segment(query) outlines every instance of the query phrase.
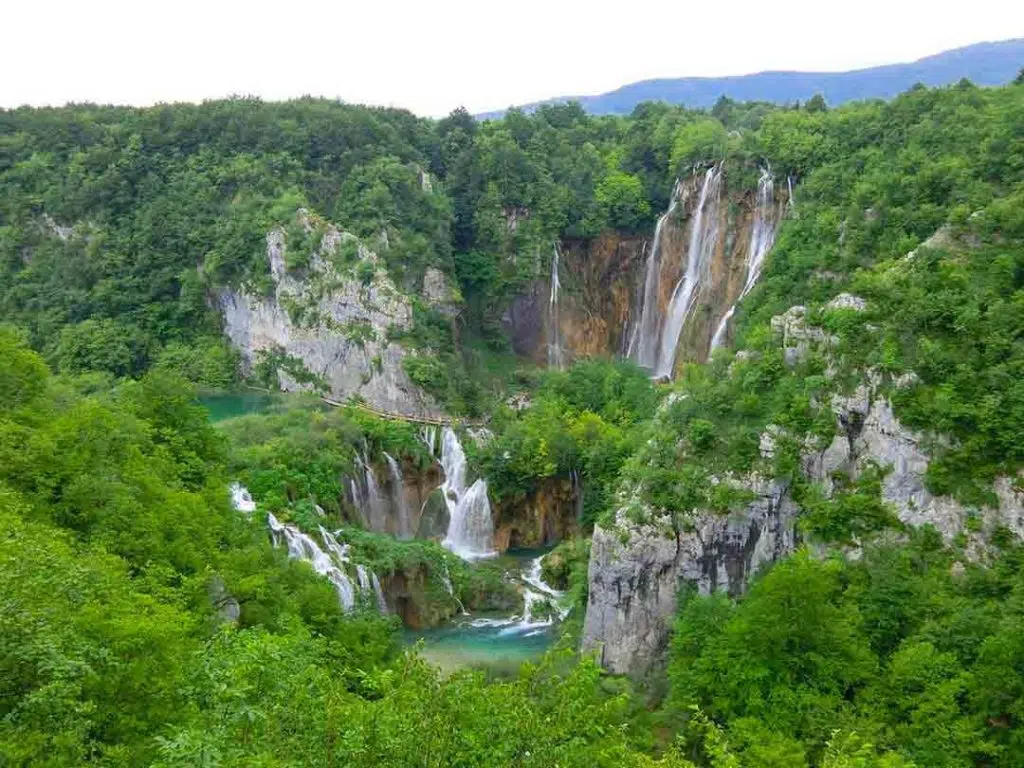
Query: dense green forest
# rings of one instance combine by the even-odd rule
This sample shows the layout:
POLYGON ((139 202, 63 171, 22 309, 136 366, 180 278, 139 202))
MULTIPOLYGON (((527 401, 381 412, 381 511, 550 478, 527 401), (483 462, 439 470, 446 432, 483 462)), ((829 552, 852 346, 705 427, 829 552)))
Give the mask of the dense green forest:
POLYGON ((980 558, 966 540, 902 526, 881 498, 882 466, 826 496, 800 474, 800 448, 835 436, 830 398, 851 393, 873 371, 905 424, 940 434, 927 471, 928 488, 978 510, 992 504, 995 477, 1019 478, 1024 461, 1024 83, 986 90, 964 82, 947 89, 915 88, 895 99, 830 108, 820 99, 788 107, 720 101, 706 113, 646 102, 627 117, 593 117, 572 103, 480 123, 461 110, 441 120, 314 99, 274 104, 245 99, 141 109, 91 106, 0 111, 0 516, 0 762, 6 765, 213 766, 652 766, 768 767, 1024 766, 1024 550, 1008 530, 997 530, 980 558), (473 474, 487 478, 495 502, 523 499, 553 479, 583 478, 580 537, 562 542, 544 562, 548 579, 566 590, 572 610, 554 651, 507 677, 467 669, 446 676, 400 642, 400 621, 364 605, 345 613, 330 583, 271 543, 265 512, 312 532, 325 516, 374 572, 427 572, 429 602, 440 616, 517 600, 494 568, 467 565, 433 541, 403 541, 362 530, 344 481, 357 457, 397 456, 408 470, 436 463, 416 427, 296 396, 269 410, 213 424, 195 396, 240 386, 243 375, 209 296, 221 285, 268 291, 265 236, 276 225, 302 240, 295 213, 304 208, 346 230, 379 255, 396 287, 413 295, 414 326, 404 342, 430 353, 412 376, 454 415, 486 420, 492 439, 466 445, 473 474), (515 357, 500 319, 514 296, 550 265, 552 242, 608 232, 649 234, 678 176, 722 162, 731 188, 753 189, 762 165, 793 184, 793 202, 758 284, 737 310, 735 344, 662 385, 628 362, 589 359, 557 372, 515 357), (697 510, 734 511, 746 498, 718 478, 756 470, 792 483, 806 546, 756 577, 744 597, 682 595, 663 673, 639 683, 608 675, 575 649, 587 596, 588 533, 622 508, 665 517, 684 530, 697 510), (796 304, 832 338, 829 347, 788 363, 770 321, 796 304), (415 297, 429 267, 441 270, 457 288, 459 312, 446 318, 415 297), (252 517, 232 509, 227 487, 240 479, 260 504, 252 517), (844 290, 865 299, 864 312, 826 306, 844 290), (759 449, 759 437, 772 424, 781 436, 769 462, 759 449), (237 618, 223 613, 226 595, 238 606, 237 618))

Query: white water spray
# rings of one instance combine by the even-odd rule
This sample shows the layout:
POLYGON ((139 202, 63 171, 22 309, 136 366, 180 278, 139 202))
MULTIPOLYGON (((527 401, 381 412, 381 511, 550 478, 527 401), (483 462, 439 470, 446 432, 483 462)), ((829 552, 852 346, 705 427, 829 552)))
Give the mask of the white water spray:
POLYGON ((373 592, 376 607, 382 613, 387 613, 388 609, 379 580, 375 573, 362 565, 356 564, 356 583, 349 574, 351 564, 348 545, 339 543, 335 535, 320 526, 318 530, 323 547, 312 537, 291 524, 280 522, 272 513, 268 513, 268 525, 275 546, 286 546, 289 557, 309 562, 315 572, 327 578, 335 588, 342 608, 348 612, 356 606, 357 594, 373 592))
POLYGON ((232 503, 235 510, 248 514, 250 514, 256 510, 256 505, 247 488, 236 482, 229 487, 232 503))
MULTIPOLYGON (((272 513, 268 513, 268 523, 274 543, 278 547, 284 542, 290 558, 308 561, 316 573, 327 577, 334 586, 344 611, 351 610, 355 605, 356 588, 344 568, 348 560, 345 548, 340 546, 334 537, 324 538, 325 544, 332 553, 327 553, 309 536, 293 525, 280 523, 272 513)), ((321 528, 322 537, 324 532, 321 528)))
POLYGON ((720 196, 721 167, 715 165, 705 173, 698 204, 691 225, 686 271, 675 287, 661 333, 660 344, 654 371, 656 377, 672 377, 678 343, 686 321, 691 311, 702 280, 706 274, 718 240, 718 207, 720 196))
POLYGON ((740 294, 720 322, 711 340, 710 352, 723 345, 729 322, 735 311, 738 304, 753 288, 760 276, 765 257, 773 245, 778 222, 774 201, 774 182, 769 168, 763 168, 758 182, 757 199, 754 218, 748 250, 746 279, 740 294))
POLYGON ((441 489, 449 514, 449 524, 446 536, 441 544, 464 559, 476 559, 496 554, 493 548, 493 525, 486 481, 478 478, 470 487, 466 488, 466 458, 462 447, 455 432, 449 426, 443 429, 441 463, 445 476, 441 489))

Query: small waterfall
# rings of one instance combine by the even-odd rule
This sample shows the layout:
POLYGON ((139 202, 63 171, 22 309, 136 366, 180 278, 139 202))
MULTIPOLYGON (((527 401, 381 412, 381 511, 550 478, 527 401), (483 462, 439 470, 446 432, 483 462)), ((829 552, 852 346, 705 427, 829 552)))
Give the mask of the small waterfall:
POLYGON ((556 243, 551 265, 549 304, 549 341, 547 351, 548 367, 560 370, 564 367, 564 355, 562 347, 561 331, 559 325, 559 298, 561 289, 559 274, 559 267, 560 253, 556 243))
POLYGON ((449 567, 447 562, 443 562, 444 567, 444 571, 441 575, 442 582, 444 585, 448 594, 453 598, 458 605, 463 615, 469 615, 463 603, 456 594, 454 590, 449 567))
MULTIPOLYGON (((760 276, 765 257, 773 245, 778 222, 774 202, 774 182, 769 168, 763 168, 758 182, 757 199, 754 218, 748 250, 746 279, 740 294, 720 322, 711 340, 710 351, 713 351, 723 344, 729 322, 735 311, 738 304, 753 288, 760 276)), ((792 192, 790 183, 790 197, 792 192)))
POLYGON ((714 166, 705 173, 698 204, 691 225, 686 271, 675 287, 661 333, 660 345, 654 370, 656 377, 672 377, 678 343, 702 280, 705 276, 718 239, 718 207, 720 195, 721 166, 714 166))
POLYGON ((229 488, 233 507, 237 511, 250 514, 256 510, 256 505, 247 488, 236 482, 231 484, 229 488))
POLYGON ((634 359, 639 366, 654 370, 657 362, 659 330, 661 325, 658 304, 658 297, 660 290, 661 254, 661 238, 662 228, 674 211, 679 201, 682 189, 681 183, 678 178, 672 192, 669 208, 657 221, 644 269, 643 293, 641 299, 641 313, 632 333, 626 356, 634 359))
POLYGON ((443 429, 441 463, 445 476, 441 489, 449 512, 449 525, 443 546, 465 559, 475 559, 494 555, 493 545, 493 525, 486 481, 480 478, 466 488, 466 458, 462 447, 455 432, 449 426, 443 429))
POLYGON ((404 490, 404 478, 399 464, 392 456, 385 452, 384 456, 389 468, 391 483, 392 504, 397 513, 396 535, 400 538, 407 539, 413 537, 412 520, 404 490))
POLYGON ((362 474, 362 485, 355 481, 350 482, 353 498, 353 502, 360 511, 370 530, 381 532, 386 532, 389 507, 388 499, 382 492, 372 465, 366 455, 357 455, 354 461, 355 469, 362 474))
POLYGON ((348 554, 349 546, 338 542, 336 536, 320 526, 318 530, 323 548, 310 536, 291 524, 281 523, 272 513, 268 513, 268 525, 275 546, 285 545, 290 558, 303 560, 310 563, 316 573, 326 577, 334 586, 343 609, 350 612, 355 606, 358 593, 374 592, 376 606, 381 613, 387 613, 388 609, 379 580, 375 573, 360 564, 356 564, 356 582, 349 576, 350 559, 348 554))
POLYGON ((554 623, 554 618, 550 614, 544 618, 535 619, 533 615, 534 609, 538 603, 547 602, 559 620, 563 620, 570 611, 561 604, 563 593, 555 589, 542 580, 542 564, 543 556, 533 559, 528 569, 521 577, 523 584, 524 609, 522 616, 508 626, 502 633, 523 633, 527 636, 541 632, 554 623))
POLYGON ((290 558, 304 560, 310 563, 316 573, 327 577, 334 586, 343 609, 349 611, 355 607, 356 586, 343 568, 348 561, 346 548, 341 546, 334 537, 328 534, 321 528, 321 535, 331 554, 326 552, 309 536, 293 525, 280 523, 272 513, 268 513, 268 523, 275 546, 286 545, 290 558))
POLYGON ((357 580, 361 592, 373 592, 375 597, 376 606, 381 613, 387 613, 387 606, 379 580, 375 573, 360 564, 356 564, 357 580))

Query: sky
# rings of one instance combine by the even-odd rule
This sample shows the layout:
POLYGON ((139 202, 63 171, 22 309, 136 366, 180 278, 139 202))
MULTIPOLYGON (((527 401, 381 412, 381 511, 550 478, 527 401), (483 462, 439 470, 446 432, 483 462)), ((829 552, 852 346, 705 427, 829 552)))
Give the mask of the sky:
POLYGON ((622 0, 612 3, 596 0, 432 1, 361 0, 357 2, 230 0, 7 0, 0 16, 5 29, 0 49, 0 106, 51 105, 82 101, 143 105, 251 94, 275 101, 309 94, 359 103, 404 107, 424 116, 440 116, 461 105, 475 113, 556 96, 600 93, 645 78, 744 74, 768 69, 841 70, 910 60, 974 42, 1024 37, 1024 3, 1017 0, 847 0, 841 4, 827 0, 622 0))

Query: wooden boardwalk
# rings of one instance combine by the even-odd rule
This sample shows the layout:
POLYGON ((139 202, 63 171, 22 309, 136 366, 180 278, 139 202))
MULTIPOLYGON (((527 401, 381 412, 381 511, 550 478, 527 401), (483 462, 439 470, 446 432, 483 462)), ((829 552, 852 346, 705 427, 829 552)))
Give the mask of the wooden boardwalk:
MULTIPOLYGON (((455 424, 471 427, 481 427, 485 425, 485 421, 442 416, 438 417, 430 416, 414 415, 384 410, 359 400, 340 401, 324 396, 319 396, 322 402, 333 407, 344 408, 353 407, 380 418, 397 421, 404 421, 409 423, 439 426, 451 426, 455 424)), ((271 390, 251 385, 244 385, 249 389, 274 394, 271 390)))

